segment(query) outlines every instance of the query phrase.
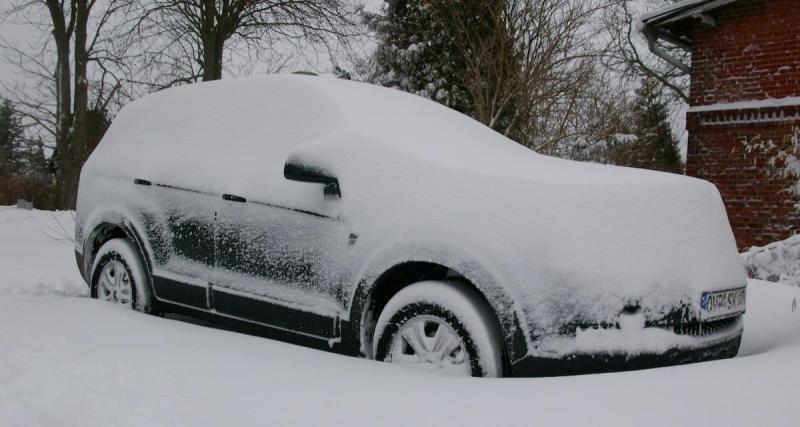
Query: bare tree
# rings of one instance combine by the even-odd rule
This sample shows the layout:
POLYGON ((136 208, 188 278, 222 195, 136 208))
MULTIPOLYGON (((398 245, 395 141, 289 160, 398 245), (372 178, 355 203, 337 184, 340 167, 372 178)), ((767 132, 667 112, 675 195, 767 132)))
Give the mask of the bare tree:
POLYGON ((600 0, 502 0, 487 2, 476 0, 467 0, 478 5, 467 7, 463 3, 441 0, 437 2, 443 16, 449 17, 454 28, 455 40, 467 69, 463 81, 471 95, 475 119, 529 147, 544 151, 554 152, 559 144, 579 132, 575 118, 585 111, 584 104, 592 99, 587 96, 588 89, 600 75, 596 60, 602 55, 601 46, 594 40, 600 29, 591 22, 609 2, 600 0), (463 13, 472 13, 476 10, 483 10, 484 17, 473 19, 463 13))
POLYGON ((123 81, 126 44, 113 40, 111 36, 124 14, 131 10, 130 0, 31 0, 16 4, 7 14, 26 20, 29 25, 47 35, 36 45, 26 48, 2 43, 3 55, 21 70, 25 80, 11 89, 16 104, 29 124, 37 127, 53 142, 48 146, 54 150, 52 157, 57 186, 58 206, 64 209, 74 208, 80 170, 91 149, 89 112, 93 109, 104 111, 113 98, 119 94, 123 81))
POLYGON ((600 73, 593 76, 588 84, 582 86, 578 92, 567 98, 572 99, 568 108, 569 113, 559 117, 548 119, 552 126, 544 126, 550 130, 536 149, 561 157, 601 163, 624 164, 624 162, 609 155, 616 146, 626 144, 632 140, 633 127, 630 101, 627 89, 615 84, 615 78, 607 73, 600 73))
MULTIPOLYGON (((604 64, 610 69, 619 74, 621 78, 634 82, 640 81, 644 78, 650 78, 655 80, 668 90, 680 102, 688 102, 688 89, 689 79, 686 73, 658 58, 649 51, 645 37, 637 30, 637 23, 641 15, 647 12, 667 6, 675 2, 668 0, 614 0, 605 11, 603 19, 605 30, 605 38, 608 42, 604 56, 604 64)), ((688 52, 672 45, 660 46, 673 56, 687 63, 688 52)))
POLYGON ((356 8, 343 0, 139 0, 142 14, 138 21, 139 34, 147 46, 144 57, 147 63, 156 67, 163 76, 161 86, 167 86, 184 82, 217 80, 221 78, 225 60, 226 46, 230 43, 237 43, 240 50, 257 56, 266 49, 272 53, 278 52, 278 59, 271 61, 276 64, 287 61, 287 57, 280 54, 281 43, 298 45, 308 43, 317 44, 329 47, 329 43, 344 43, 359 31, 356 16, 356 8))

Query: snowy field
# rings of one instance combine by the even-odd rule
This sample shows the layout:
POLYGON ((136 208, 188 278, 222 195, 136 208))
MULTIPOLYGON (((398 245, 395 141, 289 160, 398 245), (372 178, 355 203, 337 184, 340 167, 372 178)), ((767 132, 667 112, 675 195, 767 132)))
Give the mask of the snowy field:
POLYGON ((71 234, 73 224, 71 213, 54 213, 0 207, 0 426, 26 426, 369 425, 435 426, 502 425, 681 425, 800 426, 800 307, 793 311, 793 301, 800 298, 800 288, 758 281, 750 281, 744 340, 739 358, 685 366, 622 373, 541 379, 462 379, 430 374, 314 350, 170 318, 156 318, 92 300, 75 267, 72 248, 59 223, 71 234))

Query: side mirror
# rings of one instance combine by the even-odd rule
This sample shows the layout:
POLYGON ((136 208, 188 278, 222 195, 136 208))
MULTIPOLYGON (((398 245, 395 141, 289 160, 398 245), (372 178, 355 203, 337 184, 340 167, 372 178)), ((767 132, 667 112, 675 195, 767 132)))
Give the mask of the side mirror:
POLYGON ((336 197, 341 197, 341 193, 339 185, 338 179, 331 174, 321 168, 308 164, 306 164, 294 158, 290 158, 285 164, 284 169, 284 177, 289 180, 293 181, 302 182, 323 184, 323 191, 325 196, 336 197))

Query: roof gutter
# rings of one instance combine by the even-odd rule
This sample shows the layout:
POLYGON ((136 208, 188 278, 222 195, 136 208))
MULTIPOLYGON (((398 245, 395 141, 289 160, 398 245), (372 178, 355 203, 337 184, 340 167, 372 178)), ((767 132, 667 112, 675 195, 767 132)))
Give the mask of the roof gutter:
MULTIPOLYGON (((645 26, 642 31, 648 42, 648 46, 651 52, 652 52, 657 56, 663 59, 686 74, 689 74, 690 70, 689 66, 673 56, 658 45, 658 40, 662 39, 666 40, 666 37, 659 33, 654 33, 649 27, 645 26)), ((690 51, 691 45, 687 43, 683 42, 678 46, 690 51)))
POLYGON ((692 48, 692 42, 688 36, 680 37, 670 32, 664 25, 669 24, 674 24, 678 22, 691 19, 699 22, 704 25, 716 27, 717 22, 708 12, 738 0, 685 0, 668 8, 643 16, 638 23, 638 28, 647 38, 649 50, 686 74, 690 73, 690 66, 686 64, 666 51, 658 42, 662 40, 690 52, 692 48))

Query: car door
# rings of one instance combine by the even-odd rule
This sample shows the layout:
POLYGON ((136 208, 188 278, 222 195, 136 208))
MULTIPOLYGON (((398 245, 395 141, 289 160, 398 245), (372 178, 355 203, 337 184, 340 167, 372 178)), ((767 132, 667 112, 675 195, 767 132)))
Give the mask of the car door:
POLYGON ((216 264, 215 247, 215 225, 217 210, 219 206, 218 197, 198 189, 174 186, 168 183, 148 180, 141 178, 136 180, 139 198, 145 201, 145 233, 153 252, 153 286, 157 298, 170 302, 202 309, 209 308, 208 300, 209 278, 216 264))
POLYGON ((341 277, 347 263, 348 231, 343 220, 330 212, 330 205, 339 201, 324 202, 322 188, 316 185, 297 184, 296 191, 312 192, 311 196, 320 199, 315 211, 259 199, 245 194, 226 194, 217 217, 217 273, 212 279, 213 307, 218 312, 320 337, 335 337, 336 322, 343 312, 341 277))

